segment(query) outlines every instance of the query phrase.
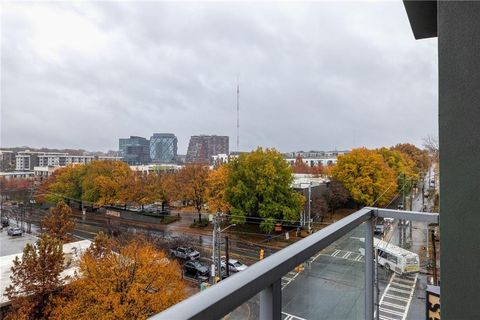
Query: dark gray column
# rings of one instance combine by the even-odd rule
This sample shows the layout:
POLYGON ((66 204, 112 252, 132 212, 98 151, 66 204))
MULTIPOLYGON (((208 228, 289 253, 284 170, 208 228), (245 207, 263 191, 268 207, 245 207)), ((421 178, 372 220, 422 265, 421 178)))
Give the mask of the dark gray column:
POLYGON ((480 319, 480 2, 439 1, 438 6, 439 87, 440 186, 441 190, 440 206, 441 244, 441 303, 442 319, 480 319))

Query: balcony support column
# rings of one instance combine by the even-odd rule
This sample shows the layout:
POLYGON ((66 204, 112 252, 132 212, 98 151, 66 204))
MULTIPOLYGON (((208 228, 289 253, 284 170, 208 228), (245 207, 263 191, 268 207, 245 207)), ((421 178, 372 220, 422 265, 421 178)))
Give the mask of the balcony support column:
POLYGON ((281 279, 278 279, 273 283, 269 286, 260 292, 260 320, 280 320, 281 318, 282 299, 281 286, 281 279))
POLYGON ((373 252, 374 254, 373 235, 374 237, 373 228, 373 219, 371 218, 365 222, 365 281, 365 320, 374 320, 374 259, 373 252))

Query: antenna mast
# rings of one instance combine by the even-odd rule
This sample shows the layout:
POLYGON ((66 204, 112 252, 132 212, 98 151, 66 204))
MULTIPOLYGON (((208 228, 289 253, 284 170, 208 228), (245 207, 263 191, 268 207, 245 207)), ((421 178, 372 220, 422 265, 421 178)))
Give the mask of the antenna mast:
POLYGON ((239 80, 237 76, 237 130, 236 149, 239 153, 240 150, 239 149, 239 92, 240 94, 239 87, 239 80))

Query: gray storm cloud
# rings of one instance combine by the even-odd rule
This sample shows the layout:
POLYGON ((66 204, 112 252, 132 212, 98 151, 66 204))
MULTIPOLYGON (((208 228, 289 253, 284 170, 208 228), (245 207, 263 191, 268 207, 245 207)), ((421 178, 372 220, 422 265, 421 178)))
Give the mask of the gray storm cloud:
POLYGON ((179 152, 184 153, 190 136, 203 133, 230 135, 231 150, 235 149, 236 99, 236 78, 240 78, 241 130, 241 149, 246 150, 261 146, 275 147, 281 151, 386 146, 401 142, 410 142, 420 145, 423 137, 437 132, 437 64, 435 39, 414 41, 402 2, 340 3, 330 2, 308 3, 177 3, 159 2, 131 3, 124 2, 72 3, 2 3, 1 39, 1 146, 66 147, 98 150, 117 149, 119 136, 139 135, 148 137, 154 132, 173 132, 179 137, 179 152))

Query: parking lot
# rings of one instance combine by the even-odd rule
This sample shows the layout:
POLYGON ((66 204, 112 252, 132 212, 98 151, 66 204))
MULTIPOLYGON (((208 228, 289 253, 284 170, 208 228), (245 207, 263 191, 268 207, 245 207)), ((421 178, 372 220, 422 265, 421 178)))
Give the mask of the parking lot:
MULTIPOLYGON (((34 235, 23 233, 22 236, 16 236, 12 237, 7 234, 7 226, 0 231, 0 256, 10 255, 22 252, 24 247, 28 243, 33 243, 38 239, 34 235)), ((11 226, 16 227, 16 223, 11 223, 11 226)))

